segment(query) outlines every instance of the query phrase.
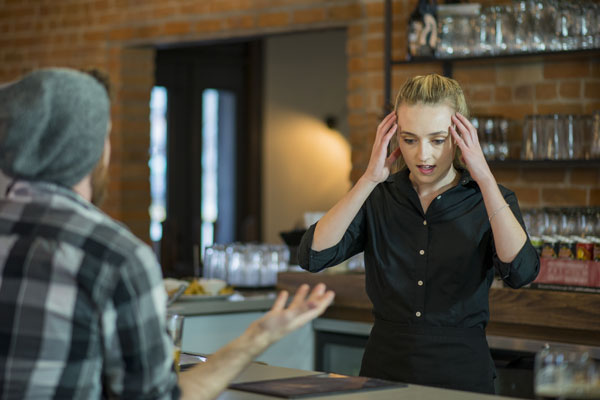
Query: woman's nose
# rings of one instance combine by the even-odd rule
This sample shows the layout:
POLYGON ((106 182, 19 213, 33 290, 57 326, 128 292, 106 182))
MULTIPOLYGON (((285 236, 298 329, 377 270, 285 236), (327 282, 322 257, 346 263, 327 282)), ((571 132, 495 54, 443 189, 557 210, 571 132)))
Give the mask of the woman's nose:
POLYGON ((421 143, 419 149, 419 155, 420 161, 427 161, 431 153, 431 147, 429 144, 425 143, 421 143))

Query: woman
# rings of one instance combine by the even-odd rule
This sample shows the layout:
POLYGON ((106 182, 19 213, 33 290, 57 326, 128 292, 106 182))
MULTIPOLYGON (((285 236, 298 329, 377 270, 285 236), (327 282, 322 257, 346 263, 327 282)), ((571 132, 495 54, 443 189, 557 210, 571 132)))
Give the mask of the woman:
POLYGON ((434 74, 411 78, 400 88, 395 108, 379 125, 367 170, 350 191, 317 223, 306 232, 298 251, 301 266, 312 273, 337 264, 364 250, 366 271, 366 291, 373 304, 374 324, 362 362, 361 375, 413 383, 493 394, 495 371, 485 336, 485 328, 489 319, 488 295, 495 269, 509 286, 518 288, 534 280, 539 269, 539 259, 526 234, 515 194, 496 183, 482 152, 475 129, 467 118, 468 112, 462 90, 456 81, 434 74), (396 133, 399 147, 387 157, 388 145, 396 133), (391 176, 390 167, 398 159, 406 166, 391 176))

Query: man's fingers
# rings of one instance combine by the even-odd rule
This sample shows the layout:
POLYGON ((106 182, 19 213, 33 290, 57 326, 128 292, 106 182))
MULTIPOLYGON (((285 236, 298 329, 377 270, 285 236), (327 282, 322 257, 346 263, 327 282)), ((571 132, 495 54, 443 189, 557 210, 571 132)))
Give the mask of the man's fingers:
POLYGON ((289 296, 288 292, 284 290, 279 293, 271 309, 273 311, 280 311, 284 309, 286 303, 289 296))
POLYGON ((305 300, 307 295, 310 288, 308 284, 302 284, 297 290, 288 308, 292 308, 297 307, 302 304, 305 300))

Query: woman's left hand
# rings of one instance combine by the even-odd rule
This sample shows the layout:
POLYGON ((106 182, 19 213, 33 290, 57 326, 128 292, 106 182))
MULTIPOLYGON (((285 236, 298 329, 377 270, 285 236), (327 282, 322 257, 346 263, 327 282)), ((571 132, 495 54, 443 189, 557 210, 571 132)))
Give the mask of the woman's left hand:
POLYGON ((468 119, 458 112, 450 118, 454 125, 450 125, 450 131, 454 139, 462 152, 462 159, 472 177, 477 183, 481 183, 488 178, 493 177, 482 150, 478 138, 477 131, 468 119))

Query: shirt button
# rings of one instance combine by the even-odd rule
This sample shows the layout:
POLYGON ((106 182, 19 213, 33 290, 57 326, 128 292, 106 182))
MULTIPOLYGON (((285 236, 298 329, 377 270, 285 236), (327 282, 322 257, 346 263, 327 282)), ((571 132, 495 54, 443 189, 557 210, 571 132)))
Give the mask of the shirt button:
POLYGON ((423 282, 424 281, 420 280, 417 282, 418 286, 423 286, 423 282))
POLYGON ((420 250, 419 253, 420 255, 424 255, 425 253, 425 251, 424 250, 420 250))
POLYGON ((427 221, 425 219, 423 222, 423 225, 427 225, 427 221))
POLYGON ((418 317, 421 317, 421 312, 418 311, 414 314, 418 317))
POLYGON ((440 200, 442 196, 440 195, 436 197, 438 198, 436 199, 440 200))

